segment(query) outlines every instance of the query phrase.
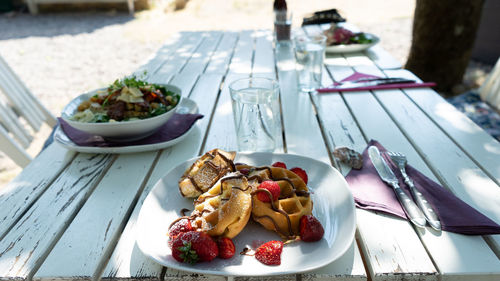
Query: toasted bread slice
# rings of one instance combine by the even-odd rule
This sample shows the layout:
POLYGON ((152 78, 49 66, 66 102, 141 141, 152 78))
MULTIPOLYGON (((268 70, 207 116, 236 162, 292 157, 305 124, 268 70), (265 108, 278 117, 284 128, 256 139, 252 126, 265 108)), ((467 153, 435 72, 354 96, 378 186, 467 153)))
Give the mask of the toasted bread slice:
POLYGON ((215 149, 206 153, 202 156, 188 169, 184 173, 179 182, 179 189, 182 196, 189 198, 195 198, 208 190, 222 177, 227 173, 235 171, 235 168, 233 163, 236 153, 234 152, 227 152, 219 149, 215 149))

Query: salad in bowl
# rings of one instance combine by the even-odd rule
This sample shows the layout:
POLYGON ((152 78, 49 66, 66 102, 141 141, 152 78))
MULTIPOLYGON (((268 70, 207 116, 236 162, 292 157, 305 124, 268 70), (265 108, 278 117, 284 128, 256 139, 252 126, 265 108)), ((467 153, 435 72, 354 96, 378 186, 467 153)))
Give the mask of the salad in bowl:
POLYGON ((165 113, 175 107, 179 101, 180 96, 163 85, 153 84, 140 80, 133 76, 121 80, 117 80, 106 89, 96 91, 88 100, 84 100, 78 105, 76 113, 70 117, 70 120, 87 123, 99 123, 136 120, 154 117, 165 113))
POLYGON ((62 113, 62 119, 68 123, 71 127, 90 134, 101 136, 108 139, 118 141, 122 140, 127 141, 140 139, 149 136, 168 121, 181 101, 181 89, 172 85, 150 83, 131 76, 116 81, 106 88, 96 90, 78 96, 65 107, 62 113))
POLYGON ((330 28, 324 31, 323 34, 327 37, 326 44, 326 51, 335 53, 338 52, 354 52, 361 51, 367 49, 371 47, 379 42, 379 38, 373 34, 361 32, 354 32, 347 28, 341 25, 336 24, 332 24, 330 28))

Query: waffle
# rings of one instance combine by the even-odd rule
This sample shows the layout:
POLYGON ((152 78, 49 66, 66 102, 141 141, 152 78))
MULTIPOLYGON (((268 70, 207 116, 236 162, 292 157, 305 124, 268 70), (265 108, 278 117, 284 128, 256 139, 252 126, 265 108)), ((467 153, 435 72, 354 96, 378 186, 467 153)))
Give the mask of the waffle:
POLYGON ((214 149, 201 156, 190 168, 185 171, 179 181, 179 191, 183 197, 194 198, 209 190, 220 178, 229 172, 236 171, 233 162, 236 152, 228 152, 218 149, 214 149))
MULTIPOLYGON (((257 198, 256 194, 263 191, 254 190, 252 193, 252 218, 268 229, 276 232, 281 236, 287 239, 291 239, 299 235, 299 226, 300 218, 304 215, 310 215, 312 212, 313 204, 306 185, 300 177, 291 171, 286 169, 275 167, 254 167, 249 169, 248 178, 249 184, 257 187, 259 183, 265 180, 273 180, 279 184, 281 189, 279 198, 273 202, 267 203, 261 201, 257 198)), ((236 169, 248 168, 247 166, 239 165, 236 169)))
POLYGON ((252 203, 251 192, 253 188, 249 185, 245 176, 238 172, 228 174, 222 178, 209 190, 198 197, 194 204, 195 209, 191 215, 192 223, 193 227, 200 231, 206 232, 209 236, 219 236, 232 238, 239 234, 248 222, 251 213, 252 203))

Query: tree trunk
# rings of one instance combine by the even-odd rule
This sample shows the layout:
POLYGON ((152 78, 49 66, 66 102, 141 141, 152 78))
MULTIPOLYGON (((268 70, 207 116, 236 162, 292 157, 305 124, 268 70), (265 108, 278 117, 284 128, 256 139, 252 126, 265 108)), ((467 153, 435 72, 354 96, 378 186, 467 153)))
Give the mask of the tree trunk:
POLYGON ((437 90, 449 93, 453 86, 461 84, 472 50, 484 0, 417 0, 414 16, 412 43, 408 60, 405 67, 416 74, 424 81, 433 81, 437 83, 437 90))

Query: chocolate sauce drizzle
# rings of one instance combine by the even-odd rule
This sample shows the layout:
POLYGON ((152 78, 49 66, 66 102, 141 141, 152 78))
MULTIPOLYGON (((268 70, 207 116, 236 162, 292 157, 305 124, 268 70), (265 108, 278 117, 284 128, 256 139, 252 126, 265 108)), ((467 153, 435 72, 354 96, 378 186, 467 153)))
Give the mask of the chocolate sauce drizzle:
MULTIPOLYGON (((274 225, 276 230, 285 237, 290 238, 294 238, 295 236, 292 231, 292 227, 290 218, 288 214, 284 211, 278 208, 275 204, 275 199, 270 202, 273 211, 278 212, 284 216, 286 218, 288 226, 289 234, 285 233, 282 229, 280 229, 276 222, 269 216, 268 215, 260 216, 253 215, 253 217, 258 219, 262 218, 266 218, 271 220, 271 221, 274 225)), ((264 192, 268 194, 270 198, 274 198, 273 197, 270 191, 266 189, 257 189, 250 194, 254 195, 260 192, 264 192)), ((253 207, 254 200, 252 200, 252 201, 252 209, 254 206, 253 207)))
POLYGON ((187 216, 185 213, 191 210, 188 210, 190 209, 184 208, 180 210, 181 215, 183 216, 187 216))
MULTIPOLYGON (((232 160, 229 159, 221 153, 217 151, 215 151, 213 155, 209 152, 205 153, 205 155, 201 157, 207 157, 211 159, 204 162, 216 171, 217 171, 217 175, 212 181, 209 186, 211 186, 227 173, 230 172, 234 172, 236 169, 234 164, 232 160), (211 162, 209 161, 214 159, 218 154, 229 166, 230 167, 224 167, 218 166, 211 162)), ((188 175, 187 177, 198 192, 202 193, 204 192, 202 189, 196 182, 192 176, 188 175)))
MULTIPOLYGON (((221 179, 220 187, 220 191, 219 194, 217 194, 207 195, 202 198, 200 198, 201 196, 194 201, 195 204, 199 204, 204 202, 206 199, 215 197, 220 196, 223 194, 223 185, 226 181, 234 179, 239 179, 245 177, 242 175, 234 175, 236 176, 231 176, 221 179)), ((246 186, 248 187, 246 189, 242 189, 238 187, 234 186, 231 188, 236 189, 238 189, 244 192, 247 191, 250 186, 246 186)), ((227 199, 220 199, 223 200, 229 200, 227 199)))
MULTIPOLYGON (((269 219, 273 224, 277 232, 288 239, 293 239, 296 237, 292 230, 291 220, 289 216, 285 211, 281 210, 275 205, 275 200, 271 200, 271 206, 272 210, 281 214, 286 218, 288 226, 289 233, 287 233, 281 229, 279 227, 276 221, 272 217, 267 215, 260 216, 252 215, 256 219, 269 219)), ((306 197, 310 196, 310 192, 303 190, 298 190, 293 182, 288 178, 274 178, 271 167, 265 166, 260 167, 254 167, 254 171, 266 170, 269 174, 269 178, 274 181, 285 181, 292 186, 292 190, 297 196, 301 196, 306 197)), ((260 183, 264 180, 260 175, 255 175, 248 177, 248 181, 256 180, 260 183)), ((253 195, 259 192, 266 192, 272 199, 272 194, 266 189, 258 189, 250 193, 253 195)), ((252 201, 252 209, 253 207, 253 199, 252 201)))

